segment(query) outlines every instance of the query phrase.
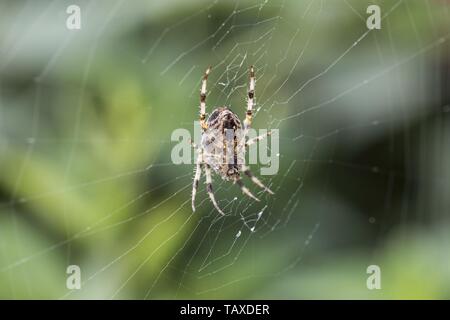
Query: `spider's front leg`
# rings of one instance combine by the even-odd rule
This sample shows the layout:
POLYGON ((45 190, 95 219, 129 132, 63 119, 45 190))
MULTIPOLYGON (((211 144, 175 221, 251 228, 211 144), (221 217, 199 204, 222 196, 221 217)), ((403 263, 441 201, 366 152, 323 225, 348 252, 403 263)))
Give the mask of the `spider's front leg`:
POLYGON ((245 175, 249 177, 254 184, 263 189, 270 194, 274 194, 275 193, 266 186, 251 172, 250 168, 244 165, 243 165, 242 169, 245 175))
POLYGON ((194 178, 192 192, 192 209, 194 213, 195 211, 195 200, 198 187, 201 176, 202 167, 203 163, 203 160, 200 152, 202 152, 199 149, 199 154, 197 158, 197 164, 194 178))
POLYGON ((216 209, 221 215, 225 215, 218 205, 213 192, 212 184, 211 169, 209 165, 207 164, 203 167, 205 168, 206 184, 206 189, 211 201, 216 209))
POLYGON ((239 187, 244 194, 258 202, 260 201, 257 197, 253 195, 250 191, 244 184, 239 176, 236 176, 234 180, 235 182, 239 187))
POLYGON ((204 76, 203 76, 201 88, 200 93, 200 124, 203 130, 207 130, 208 126, 206 122, 206 96, 207 92, 206 89, 208 76, 211 70, 211 65, 205 72, 204 76))

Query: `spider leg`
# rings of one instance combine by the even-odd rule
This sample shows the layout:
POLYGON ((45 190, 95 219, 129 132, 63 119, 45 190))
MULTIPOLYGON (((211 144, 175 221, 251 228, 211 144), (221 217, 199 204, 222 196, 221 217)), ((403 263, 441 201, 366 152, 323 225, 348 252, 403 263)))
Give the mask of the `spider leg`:
POLYGON ((199 147, 198 146, 194 141, 191 140, 193 139, 190 139, 188 140, 191 146, 192 148, 193 146, 193 148, 198 150, 199 147))
POLYGON ((250 128, 251 126, 253 114, 254 101, 255 87, 255 76, 254 67, 250 65, 250 81, 248 91, 247 106, 246 117, 244 121, 244 129, 246 130, 250 128))
POLYGON ((195 200, 198 187, 201 176, 201 172, 203 163, 203 161, 200 153, 197 158, 197 164, 194 178, 192 192, 192 209, 194 213, 195 211, 195 200))
POLYGON ((267 137, 268 135, 269 137, 272 133, 273 132, 269 131, 264 134, 248 140, 245 144, 246 147, 248 147, 257 142, 258 141, 259 141, 267 137))
POLYGON ((245 194, 251 198, 259 202, 260 200, 249 191, 249 190, 244 184, 239 176, 237 176, 236 178, 235 176, 235 181, 242 191, 245 194))
POLYGON ((205 168, 206 184, 206 189, 211 201, 213 204, 215 208, 221 215, 225 215, 224 213, 219 207, 216 200, 214 195, 212 186, 211 169, 209 165, 207 164, 203 167, 205 168))
POLYGON ((207 127, 206 118, 206 92, 207 94, 206 88, 208 76, 211 70, 211 66, 206 70, 202 80, 201 88, 200 93, 200 124, 203 130, 206 130, 208 126, 207 127))
POLYGON ((270 194, 274 195, 274 192, 272 191, 259 180, 250 170, 250 168, 244 165, 242 167, 243 172, 250 178, 252 182, 258 186, 263 189, 270 194))

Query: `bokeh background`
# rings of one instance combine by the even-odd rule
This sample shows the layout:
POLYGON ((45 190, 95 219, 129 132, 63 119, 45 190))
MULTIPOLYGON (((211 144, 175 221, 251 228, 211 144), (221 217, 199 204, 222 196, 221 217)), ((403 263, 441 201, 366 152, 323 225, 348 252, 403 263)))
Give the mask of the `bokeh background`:
POLYGON ((450 298, 450 74, 450 6, 446 0, 375 1, 345 0, 167 1, 0 1, 0 297, 6 299, 175 299, 258 298, 269 299, 369 299, 450 298), (194 165, 173 165, 171 133, 179 127, 192 131, 198 116, 198 92, 202 73, 208 65, 214 66, 208 85, 208 108, 226 104, 242 117, 246 104, 247 68, 253 63, 257 73, 255 128, 276 128, 280 130, 280 169, 277 175, 261 177, 276 193, 273 197, 259 193, 260 204, 243 197, 235 186, 214 178, 215 194, 228 216, 222 219, 210 204, 202 183, 195 214, 191 211, 190 194, 194 165), (379 4, 383 18, 381 30, 367 31, 368 5, 379 4), (81 30, 66 29, 67 7, 73 3, 81 7, 81 30), (67 266, 81 267, 81 290, 66 289, 67 266), (381 267, 381 290, 368 290, 366 284, 370 264, 381 267))

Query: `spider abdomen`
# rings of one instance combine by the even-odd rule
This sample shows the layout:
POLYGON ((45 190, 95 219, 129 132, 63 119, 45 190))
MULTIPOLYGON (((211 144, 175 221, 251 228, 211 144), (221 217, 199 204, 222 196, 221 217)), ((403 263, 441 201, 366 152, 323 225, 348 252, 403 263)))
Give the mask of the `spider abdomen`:
POLYGON ((241 123, 238 117, 232 110, 225 106, 219 107, 214 110, 208 118, 207 121, 208 129, 224 130, 225 129, 241 129, 241 123))
POLYGON ((225 180, 233 179, 240 174, 245 155, 241 122, 236 114, 227 107, 223 106, 215 109, 211 114, 207 120, 207 128, 202 134, 202 147, 205 151, 205 162, 211 166, 211 168, 225 180))

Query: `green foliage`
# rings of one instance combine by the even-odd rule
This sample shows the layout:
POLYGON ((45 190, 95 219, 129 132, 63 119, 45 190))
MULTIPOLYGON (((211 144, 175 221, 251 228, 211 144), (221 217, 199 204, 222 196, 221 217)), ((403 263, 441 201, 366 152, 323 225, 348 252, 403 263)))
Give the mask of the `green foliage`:
MULTIPOLYGON (((112 8, 109 1, 96 2, 86 14, 82 29, 69 35, 64 26, 64 4, 34 3, 20 15, 22 3, 3 5, 1 34, 4 56, 0 64, 0 298, 152 298, 331 298, 403 299, 408 298, 450 298, 450 284, 448 224, 449 202, 448 139, 438 132, 449 132, 448 116, 440 111, 448 96, 437 97, 434 85, 446 90, 444 81, 433 82, 445 66, 445 47, 436 41, 449 30, 449 10, 444 4, 407 0, 385 18, 381 31, 373 31, 357 45, 351 46, 366 30, 364 18, 368 1, 267 1, 242 2, 236 11, 232 2, 185 1, 144 1, 112 8), (278 127, 281 135, 281 169, 276 177, 263 177, 276 191, 275 197, 265 197, 260 205, 243 198, 230 184, 215 180, 216 195, 232 214, 220 221, 201 186, 198 212, 191 213, 190 199, 193 165, 175 166, 170 162, 171 132, 180 126, 193 131, 192 122, 198 118, 198 92, 200 75, 209 63, 214 66, 209 85, 208 108, 227 103, 240 115, 244 114, 247 64, 257 66, 256 100, 260 108, 255 119, 255 128, 278 127), (66 287, 66 267, 72 263, 82 267, 82 291, 68 291, 66 287), (372 263, 382 267, 382 291, 366 289, 366 267, 372 263), (254 234, 241 222, 268 204, 254 234), (45 17, 33 24, 37 12, 45 17)), ((391 1, 377 1, 386 13, 393 6, 391 1)))

